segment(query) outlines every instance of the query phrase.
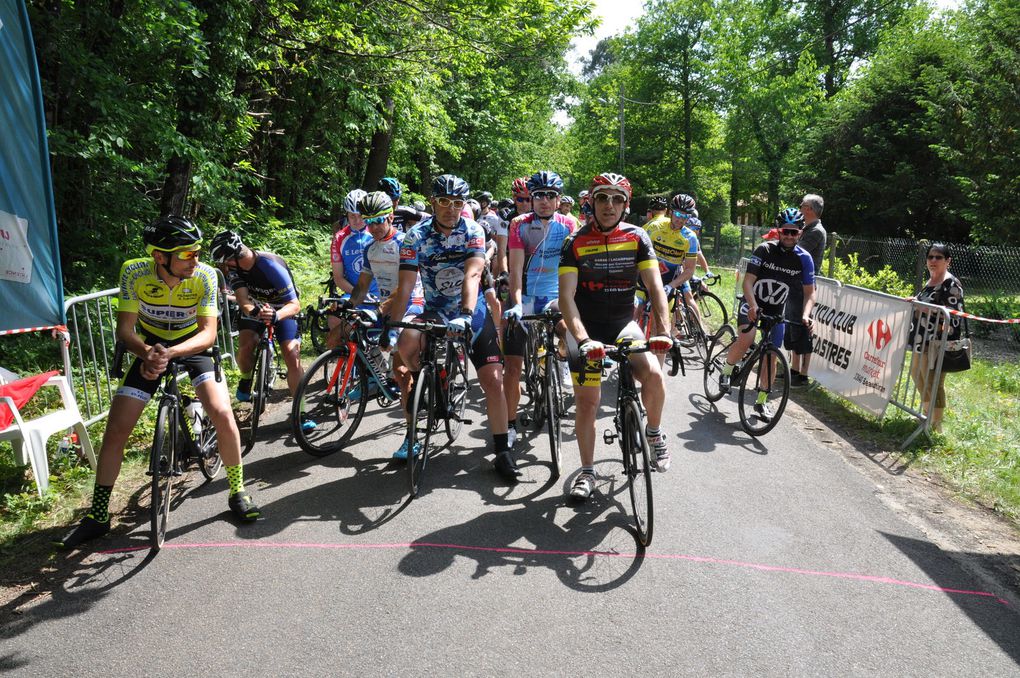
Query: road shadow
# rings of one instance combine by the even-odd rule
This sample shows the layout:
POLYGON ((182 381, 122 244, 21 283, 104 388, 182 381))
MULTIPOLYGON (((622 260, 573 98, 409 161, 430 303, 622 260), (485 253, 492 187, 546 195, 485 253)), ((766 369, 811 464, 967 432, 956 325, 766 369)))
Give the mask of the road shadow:
MULTIPOLYGON (((629 498, 620 474, 605 474, 600 467, 596 491, 586 503, 574 504, 562 493, 525 503, 511 510, 485 512, 461 524, 444 527, 415 539, 397 567, 406 576, 425 577, 436 575, 453 566, 458 559, 474 560, 473 580, 485 577, 498 568, 512 568, 515 575, 522 575, 535 567, 553 571, 563 584, 574 590, 592 593, 608 591, 620 587, 636 575, 644 561, 644 549, 637 544, 629 512, 629 498)), ((572 476, 563 483, 568 487, 572 476)))
POLYGON ((714 403, 710 402, 701 393, 691 393, 687 398, 693 406, 688 412, 692 419, 691 425, 687 429, 676 434, 679 439, 686 441, 684 445, 685 449, 700 453, 712 453, 719 447, 735 447, 742 448, 753 454, 764 456, 769 454, 768 447, 758 438, 747 435, 736 421, 729 421, 727 417, 714 403))
POLYGON ((915 563, 940 587, 949 590, 944 594, 1016 663, 1020 666, 1020 610, 1014 607, 1019 591, 1017 574, 1020 570, 1020 556, 1003 554, 988 554, 946 551, 927 541, 881 532, 881 535, 915 563), (990 590, 988 582, 972 574, 975 570, 988 573, 1004 588, 1000 591, 990 590), (990 595, 974 595, 975 591, 990 595), (998 596, 1012 599, 1013 605, 1007 600, 998 596))

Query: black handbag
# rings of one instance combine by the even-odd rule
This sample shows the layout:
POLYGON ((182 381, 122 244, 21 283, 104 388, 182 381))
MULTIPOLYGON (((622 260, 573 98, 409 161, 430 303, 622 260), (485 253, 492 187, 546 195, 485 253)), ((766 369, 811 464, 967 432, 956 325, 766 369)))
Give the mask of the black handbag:
MULTIPOLYGON (((964 337, 960 339, 952 341, 947 341, 946 348, 943 359, 942 371, 944 373, 962 372, 971 369, 971 358, 972 346, 967 318, 963 317, 964 333, 964 337)), ((961 307, 965 312, 965 306, 961 299, 961 307)))

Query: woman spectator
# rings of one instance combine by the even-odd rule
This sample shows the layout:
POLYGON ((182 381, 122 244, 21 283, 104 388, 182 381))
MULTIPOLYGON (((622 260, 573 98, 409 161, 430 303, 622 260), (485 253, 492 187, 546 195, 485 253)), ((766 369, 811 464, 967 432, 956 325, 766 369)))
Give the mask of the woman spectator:
MULTIPOLYGON (((911 375, 924 401, 923 410, 931 419, 931 429, 940 432, 946 400, 944 385, 945 373, 940 374, 937 385, 933 383, 936 354, 929 352, 930 346, 940 331, 940 316, 930 313, 927 325, 919 331, 916 327, 919 318, 914 319, 911 330, 914 355, 911 365, 911 375), (933 410, 930 401, 934 394, 935 401, 933 410)), ((963 311, 963 292, 960 280, 947 271, 952 261, 949 247, 942 243, 933 243, 928 248, 926 258, 930 278, 914 298, 918 301, 946 307, 952 310, 963 311)), ((962 322, 959 316, 951 315, 948 342, 960 339, 962 322)))

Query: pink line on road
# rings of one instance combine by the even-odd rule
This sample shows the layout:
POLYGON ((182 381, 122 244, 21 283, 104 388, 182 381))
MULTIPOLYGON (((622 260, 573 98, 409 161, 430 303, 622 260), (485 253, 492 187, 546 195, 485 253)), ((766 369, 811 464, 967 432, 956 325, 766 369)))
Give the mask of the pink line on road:
MULTIPOLYGON (((492 547, 456 544, 419 542, 368 544, 329 544, 252 541, 248 542, 179 543, 165 543, 162 548, 166 550, 175 549, 183 550, 256 548, 263 549, 353 550, 389 550, 423 548, 536 556, 600 557, 633 559, 640 558, 659 560, 677 560, 750 569, 767 572, 774 572, 884 584, 927 590, 943 593, 992 598, 1004 605, 1010 605, 1007 601, 990 592, 951 588, 875 575, 845 572, 825 571, 681 554, 627 553, 604 551, 579 551, 532 549, 509 547, 492 547)), ((148 547, 126 547, 99 551, 99 554, 115 554, 148 550, 148 547)))

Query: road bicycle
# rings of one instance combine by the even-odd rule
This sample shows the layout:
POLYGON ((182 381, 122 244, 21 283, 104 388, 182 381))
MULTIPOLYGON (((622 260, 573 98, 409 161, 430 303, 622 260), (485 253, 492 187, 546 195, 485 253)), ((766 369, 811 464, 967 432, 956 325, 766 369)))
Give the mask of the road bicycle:
POLYGON ((728 324, 728 315, 726 306, 716 294, 710 291, 707 287, 717 285, 721 277, 715 274, 707 274, 701 278, 693 277, 690 282, 693 298, 697 304, 702 326, 706 335, 710 337, 714 336, 722 326, 728 324))
POLYGON ((387 367, 385 356, 379 347, 381 332, 375 328, 377 321, 375 312, 365 309, 340 307, 345 300, 328 297, 327 302, 335 302, 335 308, 327 313, 340 319, 341 326, 346 328, 348 337, 342 345, 324 352, 316 358, 305 372, 294 396, 291 415, 294 437, 303 450, 314 456, 325 456, 343 448, 357 430, 370 401, 375 399, 382 408, 399 399, 399 391, 394 383, 386 377, 387 367), (301 425, 302 413, 314 420, 318 426, 311 430, 303 430, 301 425))
POLYGON ((332 311, 336 311, 336 304, 328 300, 339 298, 334 281, 330 278, 320 283, 323 289, 323 294, 320 294, 315 305, 310 304, 305 308, 304 315, 303 329, 307 328, 311 344, 316 354, 322 354, 326 349, 326 340, 330 330, 328 319, 332 311))
MULTIPOLYGON (((629 359, 630 355, 649 351, 648 343, 624 339, 614 346, 606 346, 606 354, 618 363, 617 379, 618 383, 616 407, 613 421, 615 429, 603 431, 603 440, 608 445, 619 442, 622 455, 624 472, 629 492, 638 542, 645 547, 651 544, 654 525, 654 506, 651 474, 655 471, 649 444, 645 435, 646 412, 642 404, 629 359)), ((678 354, 678 347, 675 342, 671 351, 674 355, 671 377, 675 375, 682 361, 678 354)), ((579 381, 583 384, 587 363, 583 364, 579 381)))
MULTIPOLYGON (((264 323, 261 327, 254 354, 255 362, 253 369, 250 396, 251 409, 247 420, 239 419, 242 456, 248 455, 255 443, 262 415, 265 411, 270 396, 278 378, 286 378, 286 369, 274 344, 275 330, 273 323, 264 323)), ((253 313, 257 318, 261 307, 257 304, 253 313)))
MULTIPOLYGON (((151 497, 150 510, 150 545, 157 552, 164 544, 175 487, 194 461, 206 480, 213 480, 223 464, 219 453, 216 429, 196 396, 180 392, 179 373, 187 370, 182 359, 171 359, 157 395, 158 401, 156 424, 147 474, 150 478, 151 497)), ((125 348, 122 342, 117 342, 111 376, 118 378, 123 377, 123 361, 125 348)), ((214 348, 202 353, 213 358, 216 382, 222 382, 219 348, 214 348)))
POLYGON ((522 414, 522 424, 535 426, 536 431, 544 426, 549 437, 553 477, 559 477, 561 470, 562 421, 568 413, 567 396, 568 386, 563 383, 560 365, 564 362, 557 355, 555 327, 562 318, 562 313, 548 309, 540 313, 521 316, 521 320, 534 323, 529 327, 526 366, 530 363, 533 369, 524 371, 526 387, 530 396, 531 414, 522 414))
MULTIPOLYGON (((706 343, 711 339, 705 337, 699 326, 695 337, 691 337, 686 314, 689 310, 680 291, 671 287, 666 287, 667 307, 673 310, 675 327, 680 337, 687 337, 687 339, 677 339, 674 349, 669 352, 667 359, 671 364, 670 376, 679 373, 686 376, 685 358, 679 348, 693 348, 706 343)), ((639 321, 639 325, 644 333, 646 342, 651 336, 651 300, 646 300, 643 305, 639 321)), ((703 361, 702 350, 695 349, 698 362, 703 361)))
POLYGON ((448 442, 453 443, 465 424, 471 425, 471 421, 464 418, 468 390, 467 357, 468 338, 447 338, 447 325, 441 322, 390 322, 388 327, 417 330, 425 334, 427 339, 419 358, 420 370, 409 402, 406 441, 408 453, 407 462, 409 489, 412 497, 418 496, 421 490, 428 459, 439 450, 432 437, 439 433, 439 421, 444 422, 448 442))
POLYGON ((709 349, 704 374, 705 397, 711 402, 719 401, 733 386, 737 387, 738 412, 741 426, 749 435, 760 436, 770 432, 778 423, 789 400, 789 367, 783 352, 771 344, 770 338, 773 329, 785 320, 780 316, 759 314, 757 321, 740 332, 758 331, 756 340, 738 363, 734 366, 729 379, 730 387, 724 387, 720 381, 728 352, 736 339, 736 332, 728 324, 718 332, 709 349), (761 394, 765 394, 765 403, 760 402, 761 394))

